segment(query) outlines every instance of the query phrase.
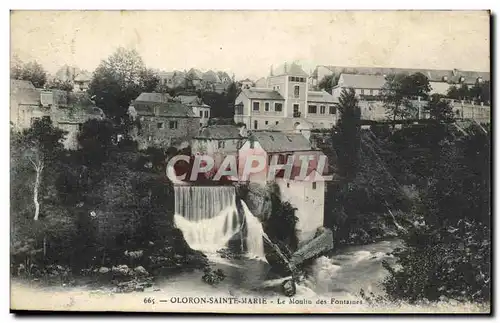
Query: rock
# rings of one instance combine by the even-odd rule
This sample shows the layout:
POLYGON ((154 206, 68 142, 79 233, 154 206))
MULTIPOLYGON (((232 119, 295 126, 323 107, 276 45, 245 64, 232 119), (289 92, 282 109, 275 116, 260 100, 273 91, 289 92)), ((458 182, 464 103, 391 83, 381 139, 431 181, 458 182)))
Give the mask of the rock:
POLYGON ((100 274, 105 274, 109 272, 110 270, 109 268, 105 267, 100 267, 98 271, 100 274))
POLYGON ((134 268, 134 272, 139 276, 148 276, 149 274, 143 266, 136 266, 138 267, 134 268))
POLYGON ((271 198, 272 186, 267 186, 265 187, 257 183, 249 183, 247 187, 247 191, 244 193, 242 193, 242 198, 250 211, 257 217, 262 221, 266 220, 271 216, 272 210, 272 200, 271 198))
POLYGON ((112 272, 114 275, 121 276, 129 276, 131 272, 127 265, 120 265, 118 266, 113 266, 112 268, 112 272))
POLYGON ((282 291, 285 296, 290 297, 294 296, 296 293, 296 287, 295 282, 291 279, 284 281, 281 286, 282 287, 282 291))

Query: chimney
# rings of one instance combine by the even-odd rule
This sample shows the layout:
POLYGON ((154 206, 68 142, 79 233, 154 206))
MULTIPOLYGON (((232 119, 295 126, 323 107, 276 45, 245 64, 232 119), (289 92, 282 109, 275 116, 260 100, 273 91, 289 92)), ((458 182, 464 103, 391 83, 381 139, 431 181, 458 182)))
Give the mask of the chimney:
POLYGON ((285 61, 284 66, 284 72, 286 75, 287 71, 287 64, 285 61))
POLYGON ((270 76, 273 76, 273 65, 271 65, 270 68, 270 76))

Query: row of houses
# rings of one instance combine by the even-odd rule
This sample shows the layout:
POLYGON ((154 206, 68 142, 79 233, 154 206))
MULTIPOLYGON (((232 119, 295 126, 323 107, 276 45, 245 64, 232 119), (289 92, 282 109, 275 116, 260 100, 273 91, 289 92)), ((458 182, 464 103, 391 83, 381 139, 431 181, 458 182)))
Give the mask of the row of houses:
POLYGON ((197 90, 204 90, 222 93, 227 90, 228 86, 231 84, 232 80, 228 73, 221 71, 216 72, 211 70, 203 72, 198 69, 192 68, 188 71, 176 71, 166 72, 162 71, 158 73, 161 83, 168 88, 175 88, 179 87, 188 88, 193 88, 197 90))
MULTIPOLYGON (((269 76, 253 82, 247 79, 242 82, 242 91, 235 103, 235 122, 244 124, 250 129, 265 129, 292 130, 298 127, 311 129, 320 128, 330 128, 337 122, 339 115, 336 106, 343 89, 353 88, 358 98, 363 120, 385 120, 387 116, 380 94, 385 84, 387 75, 402 74, 409 75, 420 72, 430 80, 431 94, 437 93, 446 95, 450 86, 463 84, 470 87, 482 82, 490 81, 490 73, 469 71, 453 70, 414 69, 319 66, 309 75, 297 64, 289 64, 285 63, 276 69, 271 68, 269 76), (316 90, 319 83, 323 78, 331 75, 338 75, 338 81, 330 93, 320 90, 316 90)), ((479 122, 490 122, 490 107, 483 103, 467 102, 463 100, 451 100, 456 118, 471 118, 479 122)), ((426 118, 424 109, 428 102, 415 102, 419 112, 418 117, 426 118)))

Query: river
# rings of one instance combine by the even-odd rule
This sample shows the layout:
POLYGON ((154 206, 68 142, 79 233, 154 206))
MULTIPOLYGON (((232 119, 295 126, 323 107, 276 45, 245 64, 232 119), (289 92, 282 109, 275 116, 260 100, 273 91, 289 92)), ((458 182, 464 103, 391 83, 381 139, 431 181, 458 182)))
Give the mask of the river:
POLYGON ((208 254, 213 267, 222 269, 228 277, 215 287, 202 282, 202 271, 196 271, 179 274, 157 280, 155 286, 143 292, 136 292, 125 294, 112 293, 109 289, 91 290, 82 286, 70 287, 31 288, 18 282, 12 282, 12 292, 11 303, 14 309, 18 303, 24 308, 59 310, 74 310, 103 311, 116 310, 139 311, 190 311, 238 313, 271 312, 301 313, 310 311, 331 313, 338 312, 358 313, 365 312, 479 312, 488 310, 474 304, 432 304, 426 307, 408 305, 393 307, 371 307, 359 297, 360 288, 378 295, 384 295, 380 283, 388 273, 382 266, 383 259, 394 264, 395 258, 389 253, 402 244, 399 240, 389 240, 366 245, 352 246, 341 248, 328 257, 323 256, 315 260, 309 271, 309 276, 297 285, 297 294, 291 298, 286 297, 281 294, 279 280, 274 284, 267 282, 269 265, 257 257, 229 260, 221 258, 216 254, 208 254), (230 305, 216 303, 220 299, 234 298, 250 300, 251 304, 230 305), (210 298, 216 302, 211 304, 199 304, 203 299, 210 298), (258 304, 264 301, 268 303, 258 304))

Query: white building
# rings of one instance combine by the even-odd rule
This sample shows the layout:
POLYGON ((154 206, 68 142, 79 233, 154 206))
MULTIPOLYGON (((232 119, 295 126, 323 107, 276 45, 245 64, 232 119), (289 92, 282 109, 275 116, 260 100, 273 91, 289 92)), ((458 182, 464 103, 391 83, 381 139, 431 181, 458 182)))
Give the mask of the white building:
MULTIPOLYGON (((292 131, 296 125, 305 122, 309 123, 312 128, 331 128, 336 122, 338 118, 333 96, 324 91, 308 91, 308 76, 298 64, 285 64, 271 71, 266 83, 267 88, 244 88, 235 101, 235 122, 245 124, 248 129, 258 130, 265 129, 275 129, 278 125, 285 131, 285 127, 292 131)), ((260 84, 265 83, 260 80, 260 84)))
POLYGON ((200 127, 207 126, 209 120, 211 116, 211 107, 203 102, 202 99, 195 95, 188 96, 180 95, 176 97, 181 103, 191 108, 195 116, 199 116, 200 120, 200 127))
MULTIPOLYGON (((264 184, 268 182, 275 182, 279 187, 282 201, 288 201, 297 209, 296 214, 299 220, 297 226, 299 241, 303 241, 313 236, 317 229, 324 224, 324 211, 325 183, 322 176, 328 173, 326 167, 319 175, 316 170, 320 171, 321 166, 318 168, 318 162, 323 154, 320 150, 314 149, 308 139, 297 133, 292 134, 288 133, 268 131, 253 131, 238 152, 239 168, 238 174, 242 176, 248 156, 262 156, 266 163, 266 167, 262 172, 248 176, 245 180, 264 184), (290 164, 290 176, 285 176, 285 170, 278 172, 275 179, 268 178, 268 167, 273 163, 273 158, 282 165, 294 160, 290 164), (311 178, 299 179, 302 160, 300 156, 314 156, 314 160, 310 162, 306 174, 311 178)), ((325 158, 325 165, 328 164, 325 158)))

